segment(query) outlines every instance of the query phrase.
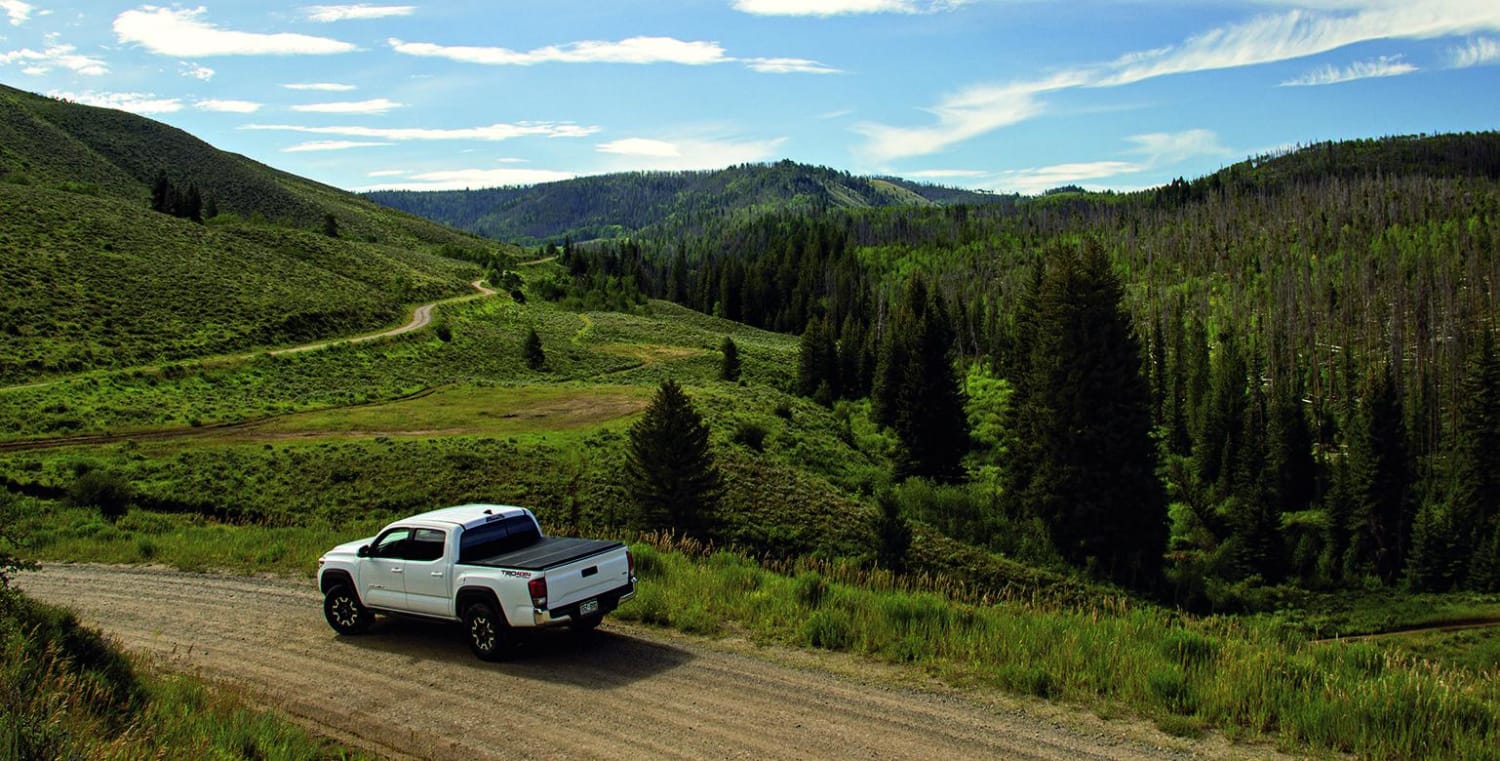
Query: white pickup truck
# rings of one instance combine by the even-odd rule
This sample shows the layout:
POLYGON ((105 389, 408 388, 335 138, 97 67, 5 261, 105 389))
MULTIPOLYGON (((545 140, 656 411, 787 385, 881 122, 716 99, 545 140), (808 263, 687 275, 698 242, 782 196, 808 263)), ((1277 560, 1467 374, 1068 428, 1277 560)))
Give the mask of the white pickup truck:
POLYGON ((423 513, 388 525, 377 536, 339 545, 318 558, 318 581, 328 622, 340 634, 357 634, 371 626, 375 612, 461 622, 473 652, 482 659, 498 660, 506 656, 511 630, 566 625, 578 631, 592 630, 606 614, 635 595, 634 560, 624 544, 613 541, 544 536, 532 511, 510 506, 471 504, 423 513))

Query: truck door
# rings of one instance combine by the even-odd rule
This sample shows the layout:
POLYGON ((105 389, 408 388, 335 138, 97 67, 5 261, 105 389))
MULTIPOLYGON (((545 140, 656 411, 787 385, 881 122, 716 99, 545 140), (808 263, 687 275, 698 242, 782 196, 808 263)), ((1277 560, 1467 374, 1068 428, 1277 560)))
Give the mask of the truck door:
POLYGON ((429 615, 448 616, 453 615, 449 573, 452 564, 444 556, 446 536, 443 530, 429 528, 415 528, 403 554, 408 561, 404 572, 407 597, 407 608, 412 611, 429 615))
POLYGON ((389 530, 376 539, 370 546, 369 554, 360 565, 360 584, 363 601, 369 606, 400 611, 408 610, 405 576, 406 566, 405 550, 410 540, 412 532, 411 528, 397 527, 389 530))

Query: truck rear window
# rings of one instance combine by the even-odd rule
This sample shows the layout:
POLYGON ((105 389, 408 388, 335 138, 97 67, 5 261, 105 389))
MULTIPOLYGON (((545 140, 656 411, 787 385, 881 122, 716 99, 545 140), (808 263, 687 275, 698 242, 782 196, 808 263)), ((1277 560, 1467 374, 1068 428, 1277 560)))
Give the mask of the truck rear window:
POLYGON ((531 546, 542 538, 534 521, 528 516, 523 514, 509 517, 465 530, 460 538, 459 563, 468 563, 483 560, 531 546))

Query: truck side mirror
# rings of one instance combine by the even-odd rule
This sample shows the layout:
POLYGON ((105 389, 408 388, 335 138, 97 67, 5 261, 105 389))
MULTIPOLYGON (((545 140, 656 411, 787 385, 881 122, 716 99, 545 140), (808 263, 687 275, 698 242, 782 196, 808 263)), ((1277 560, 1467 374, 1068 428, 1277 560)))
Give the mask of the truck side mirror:
POLYGON ((369 557, 370 553, 370 549, 369 545, 364 545, 359 547, 357 551, 357 556, 361 558, 369 557))

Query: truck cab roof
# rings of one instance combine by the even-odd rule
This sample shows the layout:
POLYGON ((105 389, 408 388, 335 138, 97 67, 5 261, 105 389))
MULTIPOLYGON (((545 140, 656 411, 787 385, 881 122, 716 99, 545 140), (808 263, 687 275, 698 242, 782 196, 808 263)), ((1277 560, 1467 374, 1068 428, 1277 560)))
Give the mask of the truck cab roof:
POLYGON ((475 503, 439 509, 411 516, 396 523, 411 525, 419 523, 459 526, 469 529, 491 522, 529 513, 525 508, 505 505, 475 503))

